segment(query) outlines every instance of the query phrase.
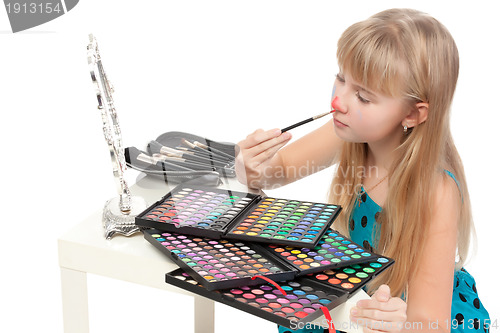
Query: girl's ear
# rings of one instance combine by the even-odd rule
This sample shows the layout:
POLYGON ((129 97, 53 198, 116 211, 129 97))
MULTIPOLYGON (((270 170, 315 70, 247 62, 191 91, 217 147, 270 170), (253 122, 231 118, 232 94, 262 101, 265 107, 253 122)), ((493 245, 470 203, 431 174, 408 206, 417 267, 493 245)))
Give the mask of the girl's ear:
POLYGON ((412 128, 419 124, 423 123, 427 120, 428 114, 429 104, 424 102, 420 102, 416 104, 415 103, 415 107, 411 109, 410 113, 403 119, 402 126, 407 126, 408 128, 412 128))

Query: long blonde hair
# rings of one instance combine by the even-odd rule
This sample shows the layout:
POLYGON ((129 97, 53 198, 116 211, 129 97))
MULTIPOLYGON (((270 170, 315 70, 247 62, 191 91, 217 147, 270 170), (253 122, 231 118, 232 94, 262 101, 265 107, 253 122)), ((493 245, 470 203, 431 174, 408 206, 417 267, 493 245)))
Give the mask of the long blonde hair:
MULTIPOLYGON (((393 267, 372 282, 369 290, 373 290, 382 283, 389 284, 393 295, 400 295, 407 292, 408 283, 418 266, 425 236, 428 230, 434 199, 432 194, 438 181, 445 176, 444 170, 450 170, 459 182, 462 198, 457 242, 458 246, 458 258, 457 267, 461 267, 467 257, 473 226, 468 192, 463 166, 450 132, 450 109, 458 77, 459 67, 458 51, 451 35, 441 23, 425 13, 408 9, 393 9, 384 11, 351 26, 339 38, 337 54, 339 67, 356 81, 373 90, 394 97, 403 97, 411 108, 419 102, 429 103, 427 120, 411 129, 403 137, 401 144, 395 151, 395 161, 389 172, 389 187, 385 206, 377 221, 381 224, 378 244, 374 244, 375 251, 395 259, 393 267)), ((353 210, 355 198, 352 190, 339 193, 338 188, 355 189, 361 187, 362 177, 361 173, 341 172, 352 168, 365 167, 367 151, 367 143, 345 142, 339 158, 338 170, 333 179, 329 194, 329 200, 342 205, 344 210, 335 227, 347 234, 349 221, 353 210)))

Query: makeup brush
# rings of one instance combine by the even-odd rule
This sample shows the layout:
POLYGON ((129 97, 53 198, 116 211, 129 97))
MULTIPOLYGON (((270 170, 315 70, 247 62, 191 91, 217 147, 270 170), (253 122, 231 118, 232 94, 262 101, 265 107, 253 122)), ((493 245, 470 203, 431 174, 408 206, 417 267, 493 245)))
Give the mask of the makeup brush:
POLYGON ((208 146, 197 141, 195 141, 192 143, 185 139, 182 139, 181 142, 189 147, 195 149, 197 148, 202 150, 212 155, 216 155, 228 161, 233 161, 235 157, 220 150, 214 148, 210 146, 208 146))
POLYGON ((204 157, 192 155, 187 152, 180 151, 173 148, 167 147, 152 139, 148 145, 149 149, 153 153, 158 153, 163 154, 169 157, 176 157, 184 159, 184 160, 194 162, 194 163, 205 164, 209 166, 221 167, 225 167, 227 163, 217 161, 209 158, 208 157, 204 157))
POLYGON ((154 157, 164 162, 168 162, 172 164, 173 163, 185 166, 193 170, 210 170, 214 171, 216 167, 212 165, 200 163, 195 161, 191 161, 180 157, 161 154, 153 154, 154 157))
MULTIPOLYGON (((177 161, 173 161, 173 163, 166 161, 166 156, 158 156, 155 154, 151 156, 135 147, 129 147, 125 149, 125 154, 126 162, 132 165, 136 165, 137 162, 142 162, 152 167, 156 166, 160 169, 156 171, 166 170, 173 171, 188 171, 188 172, 193 170, 192 166, 188 164, 180 163, 177 161)), ((142 167, 145 165, 138 165, 142 167)), ((207 170, 205 167, 203 170, 207 170)))
POLYGON ((305 124, 314 120, 321 118, 334 112, 335 112, 333 105, 337 98, 336 96, 332 101, 332 109, 331 111, 320 114, 307 119, 282 129, 281 131, 282 133, 288 131, 297 127, 305 124))
POLYGON ((174 148, 180 151, 182 151, 187 152, 196 156, 199 156, 219 161, 225 163, 230 162, 226 159, 218 155, 216 155, 202 149, 202 148, 195 146, 193 148, 189 147, 184 147, 178 146, 174 148))
POLYGON ((210 169, 217 172, 223 172, 226 176, 231 176, 235 175, 234 165, 227 164, 227 166, 219 166, 212 164, 205 164, 194 161, 187 160, 179 157, 173 156, 169 156, 161 154, 154 154, 154 156, 158 155, 162 156, 164 161, 170 161, 170 163, 177 163, 195 170, 205 170, 210 169))
MULTIPOLYGON (((181 139, 181 143, 185 146, 187 147, 183 149, 186 149, 202 156, 205 156, 214 159, 222 161, 228 164, 229 160, 229 159, 224 156, 206 150, 198 146, 197 146, 190 142, 185 139, 181 139)), ((180 149, 180 147, 176 147, 176 149, 180 149)))

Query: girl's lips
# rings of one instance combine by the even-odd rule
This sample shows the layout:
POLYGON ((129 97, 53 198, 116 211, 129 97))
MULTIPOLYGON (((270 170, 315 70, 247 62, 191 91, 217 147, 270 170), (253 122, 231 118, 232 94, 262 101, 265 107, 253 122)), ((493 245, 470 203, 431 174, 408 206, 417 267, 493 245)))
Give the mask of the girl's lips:
POLYGON ((341 122, 335 118, 334 119, 334 124, 339 127, 347 127, 349 126, 341 122))

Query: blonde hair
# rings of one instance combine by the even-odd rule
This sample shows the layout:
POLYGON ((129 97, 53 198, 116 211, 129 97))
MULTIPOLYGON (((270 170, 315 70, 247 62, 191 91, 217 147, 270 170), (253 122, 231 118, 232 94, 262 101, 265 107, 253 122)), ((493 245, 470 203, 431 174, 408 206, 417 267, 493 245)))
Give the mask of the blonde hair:
MULTIPOLYGON (((372 291, 382 283, 389 284, 393 295, 400 295, 407 292, 408 284, 419 263, 425 236, 428 230, 434 200, 432 196, 436 184, 445 177, 444 169, 454 173, 460 185, 462 199, 457 239, 458 249, 458 268, 462 267, 467 256, 473 227, 468 191, 463 166, 450 132, 450 109, 458 77, 459 67, 458 53, 454 40, 446 28, 438 21, 425 13, 408 9, 390 9, 377 14, 348 28, 339 39, 337 55, 339 67, 356 81, 373 90, 390 96, 404 98, 408 103, 408 107, 414 107, 419 102, 429 103, 428 120, 407 131, 395 153, 395 161, 389 172, 389 187, 385 206, 377 220, 380 224, 378 244, 373 244, 375 251, 395 259, 393 267, 372 282, 370 287, 372 291)), ((329 194, 329 200, 342 205, 344 210, 335 227, 346 234, 356 198, 350 190, 338 194, 334 189, 340 186, 346 189, 361 188, 362 174, 341 171, 366 166, 367 143, 345 142, 339 158, 338 170, 333 179, 329 194)))

